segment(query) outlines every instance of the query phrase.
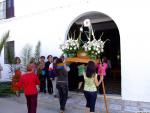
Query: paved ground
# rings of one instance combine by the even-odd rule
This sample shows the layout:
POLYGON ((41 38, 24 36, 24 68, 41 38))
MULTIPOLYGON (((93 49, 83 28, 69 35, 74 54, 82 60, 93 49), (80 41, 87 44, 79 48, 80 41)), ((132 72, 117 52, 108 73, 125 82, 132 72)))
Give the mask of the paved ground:
MULTIPOLYGON (((0 113, 27 113, 26 102, 26 101, 23 94, 21 94, 21 97, 10 97, 0 98, 0 113)), ((59 113, 59 103, 58 98, 54 98, 54 97, 49 95, 39 94, 38 99, 38 106, 37 113, 59 113)), ((81 94, 74 93, 70 93, 69 96, 69 98, 67 102, 66 109, 65 113, 84 113, 85 99, 83 95, 81 94)), ((98 97, 97 99, 96 108, 96 113, 105 113, 104 104, 102 99, 100 98, 102 97, 98 97)), ((109 109, 109 113, 127 113, 129 112, 124 112, 111 109, 114 108, 118 109, 119 106, 118 106, 114 104, 115 105, 109 107, 113 107, 109 109)), ((113 103, 116 103, 118 100, 118 102, 122 101, 119 99, 113 103)))

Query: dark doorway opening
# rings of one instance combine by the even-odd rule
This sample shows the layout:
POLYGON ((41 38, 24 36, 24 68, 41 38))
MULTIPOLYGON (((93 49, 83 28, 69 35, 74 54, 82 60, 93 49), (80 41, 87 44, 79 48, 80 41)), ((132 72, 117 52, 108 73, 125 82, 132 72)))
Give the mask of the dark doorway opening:
MULTIPOLYGON (((97 12, 92 12, 82 16, 75 21, 70 28, 68 35, 75 35, 76 39, 78 36, 80 31, 81 23, 83 23, 84 19, 88 19, 87 18, 91 20, 94 31, 94 32, 96 39, 99 39, 103 32, 103 35, 101 39, 104 40, 108 39, 111 41, 106 42, 104 49, 104 53, 100 56, 102 57, 106 57, 108 60, 110 65, 106 72, 106 76, 104 79, 104 81, 107 95, 108 94, 121 94, 121 70, 120 47, 120 38, 119 31, 115 23, 111 18, 104 14, 97 12)), ((74 91, 77 89, 78 85, 78 70, 77 68, 78 64, 76 63, 72 63, 70 66, 71 69, 69 73, 69 89, 70 91, 74 91)), ((86 34, 82 32, 81 37, 83 42, 85 41, 86 43, 87 39, 86 34)), ((102 93, 102 88, 100 88, 100 93, 102 93)), ((86 28, 83 29, 86 30, 86 28)))

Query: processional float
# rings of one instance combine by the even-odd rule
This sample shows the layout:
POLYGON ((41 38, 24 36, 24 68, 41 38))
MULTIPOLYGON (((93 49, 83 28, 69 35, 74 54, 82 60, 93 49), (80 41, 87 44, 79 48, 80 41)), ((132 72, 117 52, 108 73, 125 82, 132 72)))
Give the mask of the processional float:
MULTIPOLYGON (((70 36, 68 36, 68 40, 63 44, 60 47, 65 55, 67 55, 67 57, 65 61, 67 63, 71 63, 75 62, 82 63, 88 63, 90 61, 94 61, 96 64, 99 63, 101 53, 105 52, 104 51, 104 46, 105 42, 109 40, 109 39, 102 41, 101 38, 103 36, 103 32, 99 39, 96 39, 92 25, 91 20, 89 19, 85 19, 83 23, 80 28, 79 36, 75 40, 75 34, 74 37, 70 36), (85 33, 86 36, 88 40, 87 42, 83 42, 81 38, 81 33, 85 33), (84 31, 83 27, 87 27, 88 29, 88 31, 84 31), (81 47, 81 43, 82 41, 83 45, 81 47)), ((106 111, 106 113, 110 113, 108 111, 107 99, 106 97, 104 81, 102 81, 102 86, 104 99, 106 111)))

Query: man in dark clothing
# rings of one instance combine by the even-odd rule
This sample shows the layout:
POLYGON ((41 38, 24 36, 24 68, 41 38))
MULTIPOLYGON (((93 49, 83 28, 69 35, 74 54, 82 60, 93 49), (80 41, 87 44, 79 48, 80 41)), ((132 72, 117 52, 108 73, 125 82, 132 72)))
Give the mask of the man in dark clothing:
POLYGON ((39 62, 38 67, 38 71, 37 72, 39 73, 37 73, 40 80, 40 92, 44 92, 45 90, 44 84, 45 82, 44 83, 45 77, 45 56, 41 56, 39 62))
POLYGON ((53 87, 52 82, 49 76, 49 67, 50 65, 53 61, 53 56, 52 55, 48 55, 47 59, 49 60, 45 63, 45 69, 46 73, 44 74, 46 74, 44 78, 44 89, 45 89, 44 93, 46 93, 46 78, 47 80, 47 89, 49 94, 52 94, 53 92, 53 87))

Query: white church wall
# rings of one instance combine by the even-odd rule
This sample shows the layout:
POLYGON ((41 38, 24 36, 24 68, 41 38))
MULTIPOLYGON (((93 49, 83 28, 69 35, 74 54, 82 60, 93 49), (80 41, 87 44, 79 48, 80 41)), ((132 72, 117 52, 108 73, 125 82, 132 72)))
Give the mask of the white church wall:
MULTIPOLYGON (((150 67, 150 53, 148 53, 149 49, 150 49, 149 42, 149 38, 150 36, 149 31, 150 21, 149 23, 150 17, 148 14, 149 9, 148 2, 138 1, 119 1, 117 0, 116 2, 112 1, 101 1, 93 3, 93 9, 100 11, 107 14, 111 17, 112 17, 118 26, 120 32, 121 44, 121 57, 122 85, 122 99, 125 100, 143 101, 150 102, 150 89, 150 85, 149 81, 150 81, 149 71, 148 67, 150 67), (99 6, 97 5, 95 4, 99 4, 99 6)), ((89 5, 92 7, 92 4, 89 5)))
MULTIPOLYGON (((60 55, 61 51, 58 49, 60 44, 65 40, 68 28, 76 17, 86 12, 93 11, 98 11, 106 14, 114 20, 118 26, 120 34, 121 42, 121 61, 122 91, 122 99, 125 100, 141 101, 150 102, 150 81, 149 71, 150 63, 150 52, 149 54, 150 47, 149 42, 150 32, 149 34, 150 18, 149 13, 150 7, 148 6, 148 2, 138 1, 128 1, 130 0, 122 1, 116 0, 115 2, 106 0, 105 1, 97 0, 89 0, 88 2, 70 6, 55 8, 45 12, 37 14, 32 15, 28 15, 24 17, 17 17, 12 21, 4 23, 5 22, 0 22, 0 30, 9 28, 11 32, 11 40, 15 40, 15 47, 16 55, 20 57, 20 52, 22 47, 27 43, 31 44, 34 48, 38 40, 41 40, 42 44, 42 54, 46 56, 49 54, 60 55)), ((51 2, 56 5, 58 3, 51 2)))

